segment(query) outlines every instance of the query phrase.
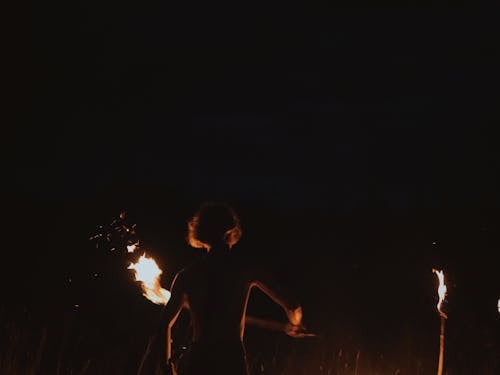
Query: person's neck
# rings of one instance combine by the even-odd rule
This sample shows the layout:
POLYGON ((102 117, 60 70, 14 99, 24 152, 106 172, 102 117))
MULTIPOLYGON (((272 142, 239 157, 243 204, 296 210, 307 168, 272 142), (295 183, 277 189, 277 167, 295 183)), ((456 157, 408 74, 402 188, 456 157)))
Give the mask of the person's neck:
POLYGON ((209 255, 217 256, 230 254, 229 253, 229 248, 226 243, 222 243, 212 246, 210 249, 209 255))

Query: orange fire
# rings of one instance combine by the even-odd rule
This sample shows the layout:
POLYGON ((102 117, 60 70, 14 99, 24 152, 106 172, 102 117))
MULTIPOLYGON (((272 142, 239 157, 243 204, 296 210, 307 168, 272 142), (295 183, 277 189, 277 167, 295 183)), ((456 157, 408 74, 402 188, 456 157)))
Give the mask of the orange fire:
POLYGON ((440 315, 445 318, 447 317, 445 313, 441 310, 447 291, 447 287, 444 282, 444 274, 442 270, 440 271, 433 269, 432 271, 437 275, 439 282, 438 290, 438 294, 439 300, 437 305, 437 309, 440 315))
POLYGON ((160 286, 160 276, 162 272, 153 258, 149 257, 144 253, 136 263, 131 263, 127 269, 133 269, 135 273, 135 280, 140 281, 144 296, 152 302, 156 304, 167 304, 170 298, 170 292, 160 286))

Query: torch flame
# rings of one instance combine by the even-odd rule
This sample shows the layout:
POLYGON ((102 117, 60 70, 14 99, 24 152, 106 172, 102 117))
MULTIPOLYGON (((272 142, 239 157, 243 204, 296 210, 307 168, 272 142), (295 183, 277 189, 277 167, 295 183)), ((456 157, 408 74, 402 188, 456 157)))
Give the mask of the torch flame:
POLYGON ((440 315, 445 318, 447 317, 445 313, 441 310, 447 291, 447 287, 444 282, 444 274, 442 270, 440 271, 439 271, 435 269, 431 270, 437 275, 439 281, 438 292, 439 300, 437 305, 437 309, 440 315))
POLYGON ((160 284, 160 276, 162 272, 153 258, 147 257, 145 252, 136 263, 131 263, 127 269, 133 269, 135 273, 135 280, 140 281, 144 296, 155 304, 167 304, 170 298, 170 292, 167 290, 162 288, 160 284))

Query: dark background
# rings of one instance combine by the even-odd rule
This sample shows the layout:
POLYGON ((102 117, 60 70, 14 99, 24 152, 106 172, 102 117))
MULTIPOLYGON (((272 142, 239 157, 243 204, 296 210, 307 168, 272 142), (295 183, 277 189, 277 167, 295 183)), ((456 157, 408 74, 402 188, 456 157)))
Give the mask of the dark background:
MULTIPOLYGON (((15 116, 3 133, 3 233, 2 310, 9 347, 44 347, 40 368, 51 373, 58 362, 62 373, 92 358, 90 373, 128 373, 123 369, 96 370, 105 361, 136 366, 160 309, 144 299, 126 268, 129 260, 120 247, 114 251, 105 244, 99 247, 89 238, 124 210, 130 223, 136 223, 142 244, 162 264, 164 285, 168 285, 175 272, 198 256, 185 242, 185 223, 204 200, 225 200, 240 214, 245 232, 238 250, 252 255, 295 292, 303 303, 305 324, 313 331, 324 333, 323 339, 294 341, 280 334, 248 328, 248 350, 253 362, 264 361, 269 372, 294 360, 296 373, 316 373, 319 363, 338 374, 351 372, 354 358, 359 350, 362 370, 374 372, 430 373, 437 363, 439 318, 435 309, 437 284, 431 268, 444 269, 448 284, 447 363, 449 374, 492 374, 498 370, 499 318, 496 306, 500 294, 498 278, 500 152, 497 146, 499 60, 497 21, 491 11, 425 8, 293 6, 289 4, 181 5, 156 1, 137 3, 84 1, 68 3, 40 3, 19 10, 31 16, 12 26, 12 65, 7 82, 8 106, 15 116)), ((257 292, 248 306, 252 314, 284 321, 280 311, 257 292)), ((180 321, 178 337, 186 336, 187 322, 180 321)))

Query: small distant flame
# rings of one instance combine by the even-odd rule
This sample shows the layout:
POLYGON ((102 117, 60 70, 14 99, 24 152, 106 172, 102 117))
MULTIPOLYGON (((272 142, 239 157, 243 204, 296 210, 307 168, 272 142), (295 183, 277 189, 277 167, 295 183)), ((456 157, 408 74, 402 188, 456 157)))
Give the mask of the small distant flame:
POLYGON ((170 292, 167 290, 162 288, 160 284, 160 276, 162 272, 153 258, 147 257, 145 252, 136 263, 131 263, 127 269, 133 269, 135 273, 135 280, 140 281, 144 296, 155 304, 167 304, 170 298, 170 292))
POLYGON ((131 244, 127 245, 127 252, 129 253, 133 253, 138 247, 138 243, 133 243, 135 244, 131 244))
POLYGON ((440 315, 445 318, 447 317, 445 313, 441 310, 442 306, 443 303, 446 296, 447 291, 447 287, 444 282, 444 274, 442 270, 440 271, 434 269, 432 270, 437 276, 439 281, 438 292, 439 300, 437 305, 437 309, 440 315))
POLYGON ((500 314, 500 299, 499 297, 497 305, 498 307, 498 311, 500 314))

